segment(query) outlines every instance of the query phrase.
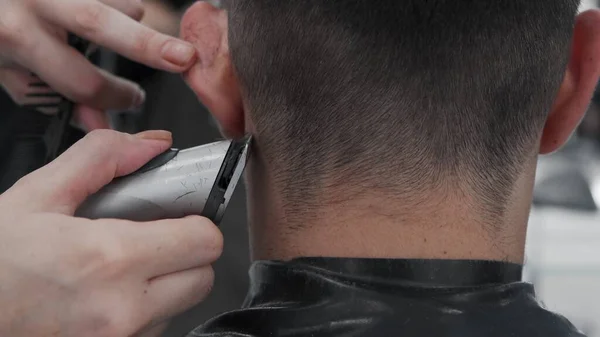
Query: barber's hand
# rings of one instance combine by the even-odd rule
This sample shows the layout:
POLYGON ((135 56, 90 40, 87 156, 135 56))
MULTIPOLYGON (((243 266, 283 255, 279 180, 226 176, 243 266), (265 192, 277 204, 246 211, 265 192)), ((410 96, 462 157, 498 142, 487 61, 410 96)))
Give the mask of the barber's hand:
POLYGON ((195 49, 188 43, 158 32, 138 22, 142 18, 144 11, 142 0, 0 0, 0 82, 18 104, 46 103, 49 99, 39 98, 33 99, 24 95, 40 89, 28 87, 36 79, 32 72, 58 92, 71 100, 98 111, 110 109, 127 109, 137 107, 143 103, 144 93, 136 84, 114 76, 95 67, 66 43, 67 30, 95 44, 112 50, 128 58, 155 68, 172 72, 184 72, 194 63, 195 49))
POLYGON ((144 331, 191 307, 203 299, 210 292, 214 274, 210 266, 220 255, 222 247, 222 234, 209 220, 199 217, 141 223, 119 220, 90 220, 73 217, 74 211, 83 200, 116 177, 130 173, 171 146, 171 136, 165 132, 149 132, 133 136, 106 130, 91 133, 53 162, 20 180, 13 188, 0 196, 0 336, 23 337, 40 336, 75 337, 93 337, 97 336, 128 337, 144 331))

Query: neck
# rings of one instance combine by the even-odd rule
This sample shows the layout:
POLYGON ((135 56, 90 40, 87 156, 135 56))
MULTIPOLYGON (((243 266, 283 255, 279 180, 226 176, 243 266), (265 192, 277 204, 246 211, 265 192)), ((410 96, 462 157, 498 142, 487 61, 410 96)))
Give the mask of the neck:
POLYGON ((446 197, 433 203, 430 197, 412 208, 402 207, 402 201, 378 196, 365 196, 342 203, 320 202, 321 208, 313 211, 299 223, 299 219, 290 219, 282 209, 281 197, 276 189, 264 188, 271 185, 260 167, 251 164, 248 171, 248 189, 250 233, 253 260, 288 260, 300 257, 337 257, 417 259, 458 259, 504 261, 523 264, 525 240, 533 180, 533 172, 514 185, 520 187, 500 220, 491 225, 477 215, 479 211, 472 209, 472 203, 456 198, 446 197))

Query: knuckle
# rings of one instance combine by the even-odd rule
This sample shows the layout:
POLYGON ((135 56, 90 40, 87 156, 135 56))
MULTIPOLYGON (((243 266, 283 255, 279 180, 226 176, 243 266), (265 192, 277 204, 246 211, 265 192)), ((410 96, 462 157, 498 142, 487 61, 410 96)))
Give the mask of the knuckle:
POLYGON ((121 244, 120 240, 112 240, 112 243, 106 244, 104 248, 101 252, 101 256, 105 266, 109 272, 118 273, 122 268, 126 262, 126 251, 125 246, 121 244))
POLYGON ((89 2, 81 5, 77 10, 75 14, 75 23, 77 31, 85 33, 89 35, 94 35, 101 32, 103 26, 106 19, 107 13, 106 9, 102 3, 96 2, 89 2))
POLYGON ((224 241, 223 236, 221 232, 217 230, 214 230, 218 233, 214 236, 211 247, 211 251, 214 255, 215 260, 219 258, 221 255, 223 251, 224 245, 224 241))
POLYGON ((112 134, 113 133, 108 130, 102 129, 99 130, 95 130, 91 132, 86 135, 86 139, 87 139, 92 142, 104 142, 110 139, 112 134))
POLYGON ((103 168, 111 167, 111 165, 117 165, 116 160, 119 152, 115 150, 118 149, 125 144, 128 136, 115 130, 103 129, 98 129, 90 132, 79 142, 72 146, 81 152, 93 153, 93 156, 86 156, 86 160, 92 161, 103 168))
POLYGON ((221 256, 223 250, 224 244, 224 239, 222 233, 210 220, 203 218, 199 218, 202 228, 203 235, 201 236, 205 239, 202 240, 203 249, 213 261, 217 259, 221 256))
POLYGON ((88 248, 87 253, 82 255, 82 258, 87 266, 87 271, 86 276, 97 278, 110 279, 122 275, 126 270, 128 261, 127 258, 125 245, 118 239, 109 237, 105 237, 99 244, 94 245, 95 248, 88 248))
POLYGON ((126 267, 125 258, 123 252, 119 250, 114 248, 110 248, 99 252, 96 267, 97 265, 96 272, 100 273, 109 278, 117 277, 123 274, 124 270, 126 267))
POLYGON ((115 139, 118 135, 118 133, 112 130, 102 129, 98 129, 90 132, 83 138, 89 145, 91 147, 100 149, 101 148, 110 148, 114 145, 115 139))
POLYGON ((87 134, 84 138, 82 142, 82 147, 88 148, 88 151, 93 151, 98 161, 104 161, 108 158, 105 158, 112 147, 112 141, 111 132, 108 130, 100 129, 98 130, 94 130, 87 134))
POLYGON ((150 46, 153 39, 158 36, 157 32, 150 30, 148 31, 144 31, 139 33, 135 39, 133 45, 133 53, 140 55, 145 55, 149 53, 150 46))

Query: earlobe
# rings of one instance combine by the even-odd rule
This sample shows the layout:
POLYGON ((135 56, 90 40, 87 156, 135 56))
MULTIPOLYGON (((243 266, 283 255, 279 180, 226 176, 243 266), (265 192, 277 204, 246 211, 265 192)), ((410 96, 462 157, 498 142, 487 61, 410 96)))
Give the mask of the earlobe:
POLYGON ((228 31, 227 15, 225 11, 219 9, 204 1, 199 1, 189 8, 181 22, 181 37, 196 47, 199 56, 196 63, 183 77, 202 102, 210 111, 220 125, 222 132, 228 137, 238 137, 244 134, 244 112, 241 94, 229 52, 228 40, 227 35, 228 31))
POLYGON ((588 107, 600 76, 600 10, 591 10, 579 15, 576 21, 573 38, 571 56, 568 67, 553 108, 549 115, 544 128, 540 146, 540 153, 545 154, 553 152, 560 148, 571 136, 581 121, 588 107))

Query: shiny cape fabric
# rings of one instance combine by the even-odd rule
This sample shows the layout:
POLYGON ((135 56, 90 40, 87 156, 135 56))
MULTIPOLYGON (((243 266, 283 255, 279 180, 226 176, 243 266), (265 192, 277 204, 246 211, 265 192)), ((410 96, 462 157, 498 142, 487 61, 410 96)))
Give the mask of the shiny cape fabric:
POLYGON ((543 308, 536 299, 533 285, 521 282, 522 267, 514 264, 488 261, 395 260, 307 258, 284 262, 264 261, 255 263, 250 269, 251 287, 243 308, 217 316, 191 332, 189 337, 393 337, 584 337, 567 319, 543 308))

